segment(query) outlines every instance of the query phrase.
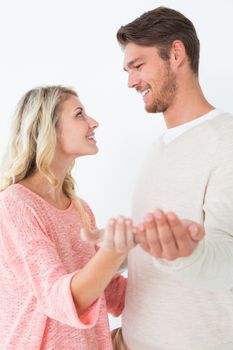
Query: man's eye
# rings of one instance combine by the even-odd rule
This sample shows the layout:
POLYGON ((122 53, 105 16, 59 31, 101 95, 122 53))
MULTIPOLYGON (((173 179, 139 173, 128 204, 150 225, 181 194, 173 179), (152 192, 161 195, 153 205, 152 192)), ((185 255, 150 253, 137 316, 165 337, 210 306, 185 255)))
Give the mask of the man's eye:
POLYGON ((136 69, 140 69, 142 67, 143 63, 139 64, 135 66, 136 69))

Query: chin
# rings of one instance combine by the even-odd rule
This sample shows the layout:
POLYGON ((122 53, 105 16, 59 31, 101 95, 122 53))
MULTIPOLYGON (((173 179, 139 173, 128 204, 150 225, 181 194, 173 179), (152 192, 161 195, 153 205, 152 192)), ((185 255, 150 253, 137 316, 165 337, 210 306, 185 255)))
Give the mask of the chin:
POLYGON ((95 150, 93 150, 86 155, 94 155, 98 153, 99 151, 98 147, 97 146, 95 150))
POLYGON ((167 107, 167 105, 162 103, 158 104, 160 103, 155 104, 155 103, 153 104, 149 104, 145 105, 145 110, 149 113, 164 113, 166 111, 167 107))
POLYGON ((145 108, 146 112, 151 113, 159 113, 160 112, 157 107, 158 106, 152 105, 145 105, 145 108))

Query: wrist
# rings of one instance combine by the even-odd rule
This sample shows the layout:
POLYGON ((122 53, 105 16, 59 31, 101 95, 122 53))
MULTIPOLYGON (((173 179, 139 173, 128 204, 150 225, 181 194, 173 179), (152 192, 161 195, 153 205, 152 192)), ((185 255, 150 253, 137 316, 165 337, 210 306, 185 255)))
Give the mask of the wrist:
POLYGON ((100 249, 98 251, 101 255, 106 257, 107 258, 113 260, 111 259, 118 260, 125 260, 126 256, 127 258, 127 253, 126 251, 122 252, 114 250, 109 249, 111 248, 104 247, 100 247, 100 249))

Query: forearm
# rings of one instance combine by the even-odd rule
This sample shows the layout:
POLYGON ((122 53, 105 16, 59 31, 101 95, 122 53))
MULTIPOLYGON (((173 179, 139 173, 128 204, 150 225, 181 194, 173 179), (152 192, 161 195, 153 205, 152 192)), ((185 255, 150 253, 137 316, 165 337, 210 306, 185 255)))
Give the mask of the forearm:
POLYGON ((96 254, 81 271, 74 276, 71 282, 71 291, 76 308, 79 315, 80 315, 102 294, 109 283, 126 257, 126 253, 117 253, 112 251, 108 251, 100 248, 96 254))
POLYGON ((231 289, 233 286, 233 280, 231 276, 231 267, 233 263, 233 240, 215 240, 205 239, 199 243, 197 248, 190 257, 181 258, 171 261, 167 261, 160 259, 154 259, 154 263, 156 267, 168 273, 172 273, 178 279, 183 283, 198 288, 203 288, 212 292, 217 292, 231 289))

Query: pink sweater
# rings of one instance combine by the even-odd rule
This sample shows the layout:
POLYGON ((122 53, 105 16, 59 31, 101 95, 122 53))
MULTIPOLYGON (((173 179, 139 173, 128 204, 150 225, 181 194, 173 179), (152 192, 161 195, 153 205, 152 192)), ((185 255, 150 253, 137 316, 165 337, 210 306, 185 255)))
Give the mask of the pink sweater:
MULTIPOLYGON (((79 232, 82 225, 79 215, 72 202, 68 209, 60 210, 52 206, 36 194, 19 184, 15 184, 0 193, 0 350, 111 350, 112 346, 108 323, 107 310, 115 315, 119 315, 124 307, 124 300, 126 280, 118 275, 113 279, 103 295, 88 309, 82 319, 79 318, 74 305, 70 289, 70 283, 72 278, 91 258, 95 253, 95 249, 87 243, 80 240, 79 232)), ((84 204, 92 219, 94 224, 94 218, 88 206, 84 204)))

